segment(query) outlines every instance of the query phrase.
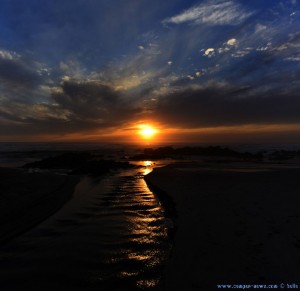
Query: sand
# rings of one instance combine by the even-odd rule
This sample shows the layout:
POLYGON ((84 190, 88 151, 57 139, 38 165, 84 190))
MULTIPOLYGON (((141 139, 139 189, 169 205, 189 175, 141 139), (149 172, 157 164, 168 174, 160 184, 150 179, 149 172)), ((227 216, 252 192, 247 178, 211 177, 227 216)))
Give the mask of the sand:
POLYGON ((76 184, 79 182, 79 177, 74 176, 60 175, 49 173, 27 173, 25 170, 9 168, 0 168, 0 244, 5 242, 38 224, 57 211, 66 202, 71 198, 76 184))
POLYGON ((276 168, 268 165, 268 171, 262 166, 250 165, 211 165, 204 167, 196 163, 179 163, 161 168, 154 169, 146 178, 148 182, 163 191, 173 199, 178 216, 176 223, 178 227, 175 234, 173 251, 165 270, 165 290, 216 290, 218 284, 296 284, 300 287, 300 214, 299 210, 300 198, 300 189, 299 185, 300 169, 276 168))

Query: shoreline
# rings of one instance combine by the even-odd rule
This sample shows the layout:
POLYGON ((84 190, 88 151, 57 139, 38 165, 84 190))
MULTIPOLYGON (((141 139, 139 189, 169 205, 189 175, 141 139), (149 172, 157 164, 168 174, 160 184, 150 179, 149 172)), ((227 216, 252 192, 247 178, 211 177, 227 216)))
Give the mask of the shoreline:
POLYGON ((47 219, 63 207, 72 197, 76 187, 80 180, 79 176, 60 175, 52 173, 29 173, 17 168, 10 168, 0 167, 0 172, 2 179, 0 183, 1 194, 0 235, 1 233, 0 245, 7 243, 12 239, 31 229, 47 219))
POLYGON ((108 177, 101 179, 85 176, 77 186, 72 200, 56 213, 40 225, 14 239, 8 244, 3 246, 1 255, 8 254, 7 260, 0 260, 3 266, 8 263, 8 267, 4 276, 1 281, 1 286, 20 289, 21 284, 25 288, 35 287, 41 289, 44 285, 47 290, 61 288, 81 290, 98 289, 117 290, 136 290, 145 289, 162 290, 162 286, 159 284, 165 260, 165 255, 169 252, 170 242, 165 229, 163 212, 156 197, 151 193, 142 178, 140 169, 136 168, 131 172, 113 173, 108 177), (24 274, 27 281, 23 282, 14 279, 24 274))
POLYGON ((173 236, 176 231, 178 215, 176 208, 176 204, 175 202, 169 194, 158 187, 158 186, 151 182, 151 179, 149 179, 148 175, 144 175, 144 179, 147 185, 151 192, 153 192, 158 199, 164 211, 165 218, 172 222, 173 226, 170 225, 169 230, 171 231, 170 235, 173 236))
MULTIPOLYGON (((300 197, 297 185, 300 174, 300 168, 295 169, 267 165, 263 166, 251 163, 242 166, 231 163, 222 164, 189 162, 179 162, 155 169, 144 178, 149 189, 156 195, 164 210, 165 221, 172 244, 170 255, 163 267, 162 284, 165 290, 215 290, 217 284, 252 284, 299 283, 297 271, 300 267, 300 231, 298 227, 300 223, 298 208, 300 197)), ((72 198, 81 177, 43 173, 26 173, 19 169, 0 168, 0 173, 4 179, 0 183, 1 202, 0 207, 0 222, 1 244, 29 230, 55 213, 72 198)))
MULTIPOLYGON (((166 290, 215 290, 218 284, 252 284, 299 283, 296 270, 300 268, 300 231, 298 227, 300 220, 297 205, 300 201, 300 196, 297 190, 297 179, 300 174, 300 169, 269 169, 264 171, 259 167, 256 172, 253 164, 249 164, 250 172, 245 169, 236 169, 234 165, 226 165, 223 169, 219 167, 208 169, 196 163, 177 163, 160 168, 156 168, 146 176, 147 183, 159 197, 165 196, 174 201, 178 215, 177 222, 178 227, 174 239, 172 254, 166 264, 164 274, 166 290)), ((169 204, 162 202, 166 208, 169 204)))

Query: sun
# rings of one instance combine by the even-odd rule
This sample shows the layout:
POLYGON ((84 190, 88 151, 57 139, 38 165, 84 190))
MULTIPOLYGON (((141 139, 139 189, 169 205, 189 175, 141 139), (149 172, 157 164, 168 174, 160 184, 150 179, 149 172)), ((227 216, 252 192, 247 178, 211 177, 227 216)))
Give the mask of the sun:
POLYGON ((140 128, 141 128, 139 132, 141 136, 145 139, 150 139, 154 137, 154 136, 157 132, 157 130, 153 127, 149 125, 141 125, 140 128))

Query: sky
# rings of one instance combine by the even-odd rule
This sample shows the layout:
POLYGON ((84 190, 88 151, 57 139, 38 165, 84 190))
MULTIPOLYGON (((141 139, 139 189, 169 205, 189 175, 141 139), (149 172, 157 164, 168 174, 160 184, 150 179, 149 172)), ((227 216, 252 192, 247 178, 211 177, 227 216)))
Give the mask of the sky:
POLYGON ((157 142, 300 142, 300 0, 271 1, 251 0, 125 0, 0 0, 0 141, 83 141, 136 142, 140 138, 137 133, 140 127, 147 124, 157 128, 157 142))

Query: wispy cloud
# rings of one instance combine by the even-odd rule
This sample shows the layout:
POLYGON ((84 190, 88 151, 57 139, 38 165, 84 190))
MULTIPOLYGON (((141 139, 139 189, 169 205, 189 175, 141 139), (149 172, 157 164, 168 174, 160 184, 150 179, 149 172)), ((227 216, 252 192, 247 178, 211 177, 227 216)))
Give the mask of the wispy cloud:
POLYGON ((186 23, 215 25, 238 25, 249 17, 253 12, 249 11, 244 8, 238 3, 234 1, 214 0, 209 0, 201 4, 194 6, 186 10, 179 14, 169 18, 163 20, 163 23, 172 23, 177 24, 186 23))

